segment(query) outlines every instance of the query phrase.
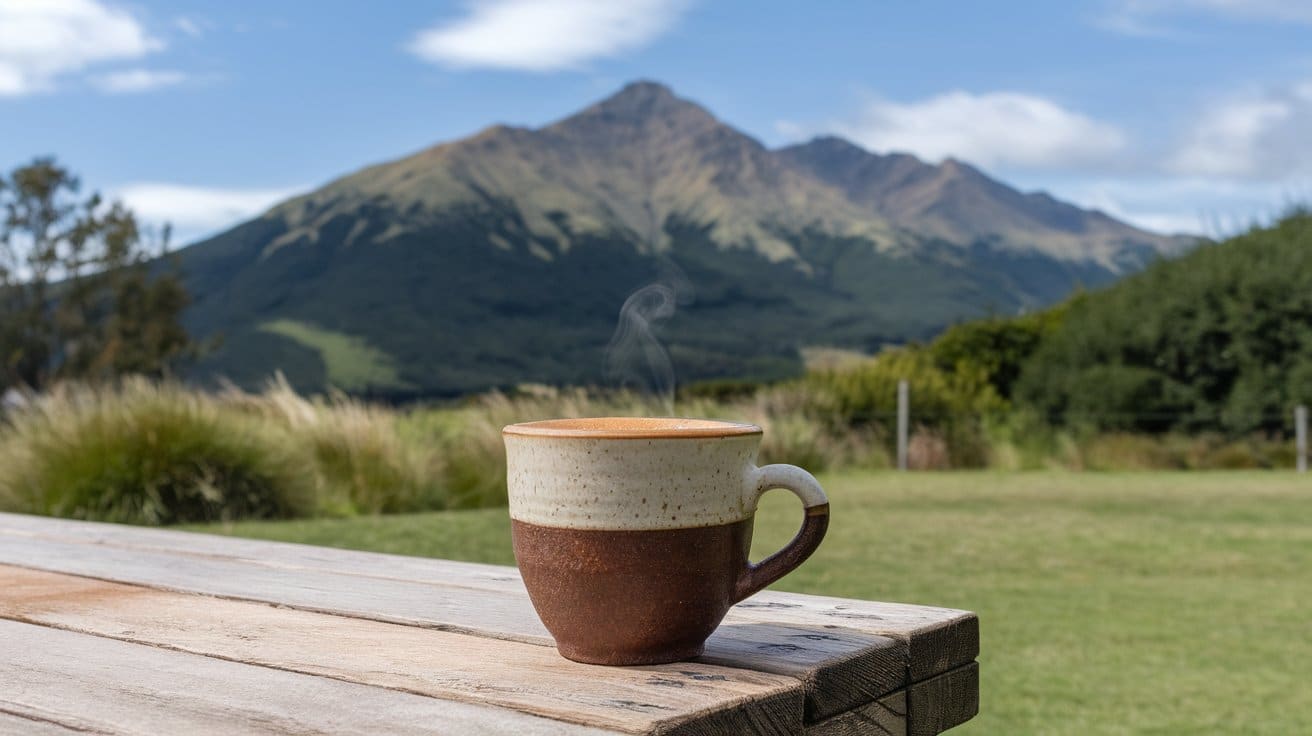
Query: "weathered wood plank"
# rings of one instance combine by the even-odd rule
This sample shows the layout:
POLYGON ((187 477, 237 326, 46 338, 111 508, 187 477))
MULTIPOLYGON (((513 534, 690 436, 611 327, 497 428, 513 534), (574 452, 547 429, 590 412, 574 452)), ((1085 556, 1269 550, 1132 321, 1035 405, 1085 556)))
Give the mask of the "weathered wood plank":
POLYGON ((697 663, 631 668, 601 668, 569 662, 542 646, 198 596, 53 573, 4 566, 0 568, 0 617, 235 661, 464 702, 499 706, 553 719, 633 733, 796 733, 802 726, 803 698, 800 682, 790 677, 697 663))
MULTIPOLYGON (((55 540, 108 545, 241 560, 271 567, 326 572, 522 593, 524 589, 517 571, 508 567, 345 550, 304 545, 13 514, 0 514, 0 534, 37 536, 55 540)), ((872 634, 903 639, 931 637, 938 632, 951 634, 942 641, 959 646, 942 648, 951 655, 940 662, 931 656, 916 663, 912 679, 918 680, 975 659, 978 652, 977 622, 973 613, 951 609, 764 591, 734 608, 729 619, 810 625, 834 624, 872 634)))
POLYGON ((807 727, 804 736, 907 736, 907 691, 900 691, 868 704, 831 717, 807 727))
POLYGON ((975 660, 979 652, 978 618, 972 612, 942 608, 766 591, 734 607, 734 615, 741 619, 772 622, 783 624, 804 622, 808 625, 835 626, 894 638, 907 644, 909 661, 906 683, 910 684, 975 660))
POLYGON ((97 733, 93 730, 79 729, 38 718, 29 718, 0 710, 0 736, 76 736, 80 734, 97 733))
MULTIPOLYGON (((215 554, 148 546, 125 545, 123 538, 112 543, 72 543, 32 534, 22 535, 0 530, 0 562, 166 589, 271 603, 300 609, 507 639, 547 646, 552 642, 533 610, 512 567, 468 566, 461 584, 445 583, 448 562, 415 558, 397 558, 426 564, 429 580, 417 581, 369 575, 336 572, 316 566, 271 565, 258 561, 215 554), (491 581, 479 586, 477 578, 491 581)), ((732 613, 708 642, 704 662, 791 676, 803 681, 807 718, 814 719, 841 712, 906 685, 906 643, 896 639, 852 629, 814 624, 794 615, 794 623, 778 624, 756 613, 737 617, 732 613)), ((211 536, 173 533, 171 543, 182 544, 191 539, 215 541, 211 536)), ((161 539, 151 530, 127 529, 147 536, 161 539)))
POLYGON ((886 696, 868 705, 859 707, 808 726, 805 732, 806 736, 856 736, 868 734, 880 734, 884 736, 934 736, 968 721, 978 713, 979 688, 977 663, 972 662, 910 686, 905 690, 886 696))
POLYGON ((796 677, 803 682, 806 699, 805 721, 809 723, 869 702, 904 685, 906 676, 907 650, 905 642, 838 628, 732 621, 721 625, 708 644, 701 661, 796 677))
POLYGON ((228 734, 251 733, 315 734, 491 734, 547 736, 602 736, 611 732, 531 716, 511 710, 440 700, 415 694, 244 664, 0 619, 0 729, 1 734, 228 734))
POLYGON ((463 584, 480 588, 498 588, 516 592, 524 591, 518 571, 505 566, 380 553, 284 542, 280 542, 98 522, 91 522, 21 514, 0 513, 0 533, 90 544, 102 544, 241 560, 287 569, 306 569, 421 582, 432 580, 436 562, 440 567, 441 581, 446 584, 463 584))
POLYGON ((933 736, 968 721, 978 713, 979 703, 979 669, 977 663, 973 662, 911 686, 907 692, 908 736, 933 736))
POLYGON ((311 569, 289 569, 222 557, 103 544, 83 544, 0 533, 0 563, 172 590, 277 604, 306 610, 332 613, 395 623, 469 633, 547 645, 552 640, 535 615, 526 596, 444 584, 438 579, 425 582, 348 575, 311 569))

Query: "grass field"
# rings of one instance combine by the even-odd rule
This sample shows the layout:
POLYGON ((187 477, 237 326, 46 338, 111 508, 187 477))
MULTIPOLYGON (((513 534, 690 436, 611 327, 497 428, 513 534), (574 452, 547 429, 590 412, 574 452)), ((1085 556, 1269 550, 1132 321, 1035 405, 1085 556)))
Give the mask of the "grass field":
MULTIPOLYGON (((982 630, 982 714, 954 734, 1208 734, 1312 734, 1312 480, 1289 473, 1140 473, 1136 474, 1000 473, 893 474, 865 472, 823 476, 835 514, 828 538, 810 562, 775 587, 793 591, 958 607, 979 612, 982 630)), ((445 558, 513 563, 504 509, 334 520, 244 523, 225 527, 190 527, 264 538, 445 558)), ((799 523, 797 503, 781 491, 768 495, 758 516, 757 551, 765 554, 785 542, 799 523)))

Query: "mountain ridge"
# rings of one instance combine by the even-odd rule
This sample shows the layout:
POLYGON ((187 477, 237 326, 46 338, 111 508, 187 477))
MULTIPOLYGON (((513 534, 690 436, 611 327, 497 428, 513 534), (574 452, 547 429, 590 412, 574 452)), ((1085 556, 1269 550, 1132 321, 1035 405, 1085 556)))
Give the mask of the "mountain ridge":
POLYGON ((620 303, 670 261, 686 271, 699 297, 664 327, 672 352, 691 376, 779 377, 797 371, 806 341, 872 350, 887 342, 919 338, 969 314, 1037 307, 1059 298, 1076 285, 1095 286, 1182 248, 1181 240, 1152 234, 1038 194, 1023 194, 958 161, 927 164, 907 154, 876 155, 840 139, 825 138, 772 150, 659 83, 643 81, 541 128, 492 125, 474 135, 361 169, 274 207, 259 217, 180 252, 196 302, 187 319, 197 334, 225 334, 225 347, 199 365, 199 376, 229 375, 246 384, 280 366, 300 389, 340 384, 332 376, 373 374, 332 369, 343 344, 363 344, 390 363, 388 385, 359 384, 340 388, 377 393, 447 394, 527 381, 588 382, 600 380, 601 359, 620 303))

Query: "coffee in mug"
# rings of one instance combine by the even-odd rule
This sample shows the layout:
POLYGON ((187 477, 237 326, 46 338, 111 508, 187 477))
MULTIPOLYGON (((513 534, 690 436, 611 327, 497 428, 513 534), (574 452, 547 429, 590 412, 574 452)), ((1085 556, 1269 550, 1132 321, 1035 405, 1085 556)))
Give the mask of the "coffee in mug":
POLYGON ((613 665, 657 664, 696 657, 731 606, 791 572, 815 551, 827 530, 829 509, 825 494, 812 475, 792 465, 755 465, 762 430, 755 425, 698 419, 615 417, 547 420, 504 427, 514 553, 531 601, 562 655, 575 661, 613 665), (748 561, 754 516, 761 494, 773 488, 786 488, 801 498, 806 512, 801 530, 786 547, 757 564, 748 561))

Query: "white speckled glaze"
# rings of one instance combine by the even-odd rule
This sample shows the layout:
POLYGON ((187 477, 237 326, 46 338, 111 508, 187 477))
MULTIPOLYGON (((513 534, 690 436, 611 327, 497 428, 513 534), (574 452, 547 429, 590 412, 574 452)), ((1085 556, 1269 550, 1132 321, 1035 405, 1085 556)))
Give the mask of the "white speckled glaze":
POLYGON ((753 517, 761 493, 773 487, 788 487, 800 496, 807 507, 828 503, 823 492, 810 474, 794 466, 774 465, 757 468, 755 461, 761 437, 759 428, 722 422, 723 432, 716 437, 715 423, 699 421, 691 425, 668 425, 662 432, 626 431, 622 419, 607 418, 604 431, 534 432, 535 424, 513 425, 505 429, 510 515, 518 521, 557 528, 620 530, 655 530, 713 526, 741 521, 753 517))

